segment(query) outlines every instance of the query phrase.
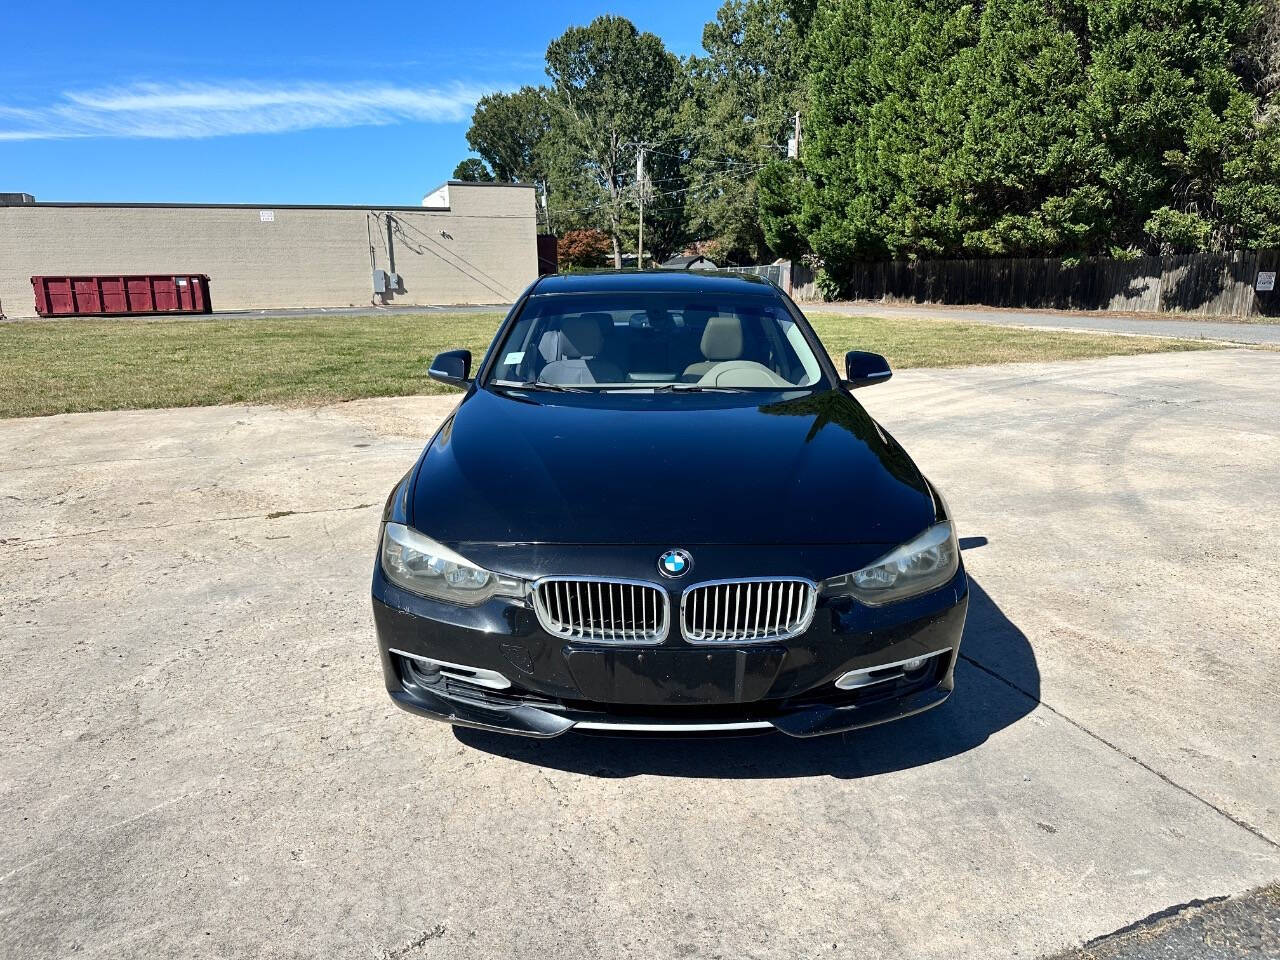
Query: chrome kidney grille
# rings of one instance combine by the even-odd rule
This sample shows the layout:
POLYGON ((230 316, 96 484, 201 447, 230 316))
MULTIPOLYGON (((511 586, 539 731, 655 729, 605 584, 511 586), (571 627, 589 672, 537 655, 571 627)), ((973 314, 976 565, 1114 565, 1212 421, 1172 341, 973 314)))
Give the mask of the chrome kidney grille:
POLYGON ((536 583, 532 595, 535 612, 543 629, 552 635, 563 639, 622 644, 657 644, 666 637, 669 625, 669 601, 665 591, 641 581, 556 577, 542 579, 536 583))
POLYGON ((812 582, 796 578, 762 578, 757 579, 711 582, 692 586, 685 591, 681 603, 681 628, 685 639, 692 643, 735 643, 785 640, 805 631, 812 620, 816 604, 817 590, 812 582))

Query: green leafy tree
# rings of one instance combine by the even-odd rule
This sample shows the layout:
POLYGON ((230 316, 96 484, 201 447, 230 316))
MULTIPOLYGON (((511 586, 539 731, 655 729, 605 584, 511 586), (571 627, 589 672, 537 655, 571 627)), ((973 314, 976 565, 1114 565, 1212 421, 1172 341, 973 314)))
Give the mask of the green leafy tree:
MULTIPOLYGON (((550 188, 545 153, 550 121, 547 88, 525 86, 512 93, 497 93, 483 97, 477 102, 467 134, 468 145, 489 164, 497 181, 535 184, 546 199, 550 188)), ((549 212, 544 209, 540 215, 546 217, 545 226, 550 233, 552 225, 549 212)))
POLYGON ((483 161, 478 158, 466 158, 458 164, 453 173, 453 179, 471 182, 494 182, 495 178, 493 174, 483 161))
MULTIPOLYGON (((615 265, 620 267, 625 232, 629 234, 637 205, 636 160, 638 145, 662 142, 675 121, 682 76, 679 63, 653 34, 641 33, 625 17, 600 16, 584 27, 572 27, 549 45, 546 56, 548 77, 552 80, 548 155, 553 155, 552 176, 579 199, 579 212, 588 212, 610 236, 615 265)), ((653 230, 661 231, 663 220, 683 221, 682 202, 654 208, 653 230)), ((678 185, 662 184, 670 189, 655 191, 666 197, 675 197, 678 185)))
POLYGON ((471 124, 466 136, 469 146, 487 162, 498 180, 509 182, 536 183, 546 175, 540 147, 549 127, 549 110, 546 87, 525 86, 513 93, 496 93, 481 98, 474 109, 471 124))
POLYGON ((692 234, 713 242, 712 255, 719 262, 765 262, 778 250, 768 241, 760 214, 759 175, 771 162, 784 155, 795 112, 803 110, 805 85, 802 32, 792 15, 790 5, 780 0, 728 0, 717 12, 716 19, 704 27, 702 42, 707 55, 689 59, 692 96, 686 105, 687 126, 692 130, 688 169, 692 234))

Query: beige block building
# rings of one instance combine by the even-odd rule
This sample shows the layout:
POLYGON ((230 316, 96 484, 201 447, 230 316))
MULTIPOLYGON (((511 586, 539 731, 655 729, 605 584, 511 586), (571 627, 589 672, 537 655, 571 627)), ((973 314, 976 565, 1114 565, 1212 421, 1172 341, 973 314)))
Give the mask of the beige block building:
POLYGON ((214 311, 357 306, 378 302, 413 305, 506 303, 515 299, 538 274, 535 190, 527 185, 449 182, 427 195, 422 207, 33 203, 0 204, 0 313, 10 318, 36 316, 32 275, 208 274, 211 299, 214 311), (377 270, 396 275, 384 293, 375 293, 377 270))

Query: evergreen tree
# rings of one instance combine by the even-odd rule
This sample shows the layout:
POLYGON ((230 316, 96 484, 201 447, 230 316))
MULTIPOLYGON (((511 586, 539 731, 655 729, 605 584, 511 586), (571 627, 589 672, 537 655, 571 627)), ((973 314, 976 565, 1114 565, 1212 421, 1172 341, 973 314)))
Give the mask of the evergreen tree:
POLYGON ((1230 247, 1280 243, 1280 126, 1271 103, 1274 29, 1248 0, 1015 0, 993 0, 980 8, 951 0, 837 0, 819 8, 809 42, 810 119, 801 168, 767 178, 774 195, 762 198, 761 215, 771 236, 802 235, 821 257, 837 286, 852 263, 861 259, 925 256, 1084 254, 1230 247))
POLYGON ((1100 193, 1092 231, 1094 251, 1112 247, 1141 247, 1149 240, 1147 225, 1159 232, 1180 223, 1177 246, 1221 246, 1240 231, 1216 201, 1227 163, 1239 164, 1254 138, 1256 98, 1245 91, 1234 68, 1243 43, 1254 29, 1257 9, 1244 0, 1089 0, 1087 26, 1091 57, 1086 95, 1080 109, 1082 179, 1100 193))
POLYGON ((819 10, 811 39, 809 122, 803 146, 804 166, 813 179, 803 216, 812 246, 835 274, 854 260, 912 255, 935 255, 957 245, 968 223, 962 216, 964 200, 946 180, 944 166, 959 138, 962 118, 953 95, 955 54, 977 38, 977 26, 971 7, 942 0, 841 0, 819 10))

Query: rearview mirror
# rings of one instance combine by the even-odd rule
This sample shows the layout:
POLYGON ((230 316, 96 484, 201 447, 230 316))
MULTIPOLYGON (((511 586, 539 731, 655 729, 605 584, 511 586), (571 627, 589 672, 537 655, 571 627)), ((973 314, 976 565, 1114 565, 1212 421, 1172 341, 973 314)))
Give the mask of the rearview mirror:
POLYGON ((471 354, 469 350, 452 350, 437 355, 431 363, 427 374, 433 379, 439 382, 458 387, 464 387, 470 382, 469 377, 471 361, 471 354))
POLYGON ((845 357, 846 376, 845 385, 851 389, 883 382, 892 377, 892 372, 886 359, 881 355, 872 352, 850 351, 845 357))

